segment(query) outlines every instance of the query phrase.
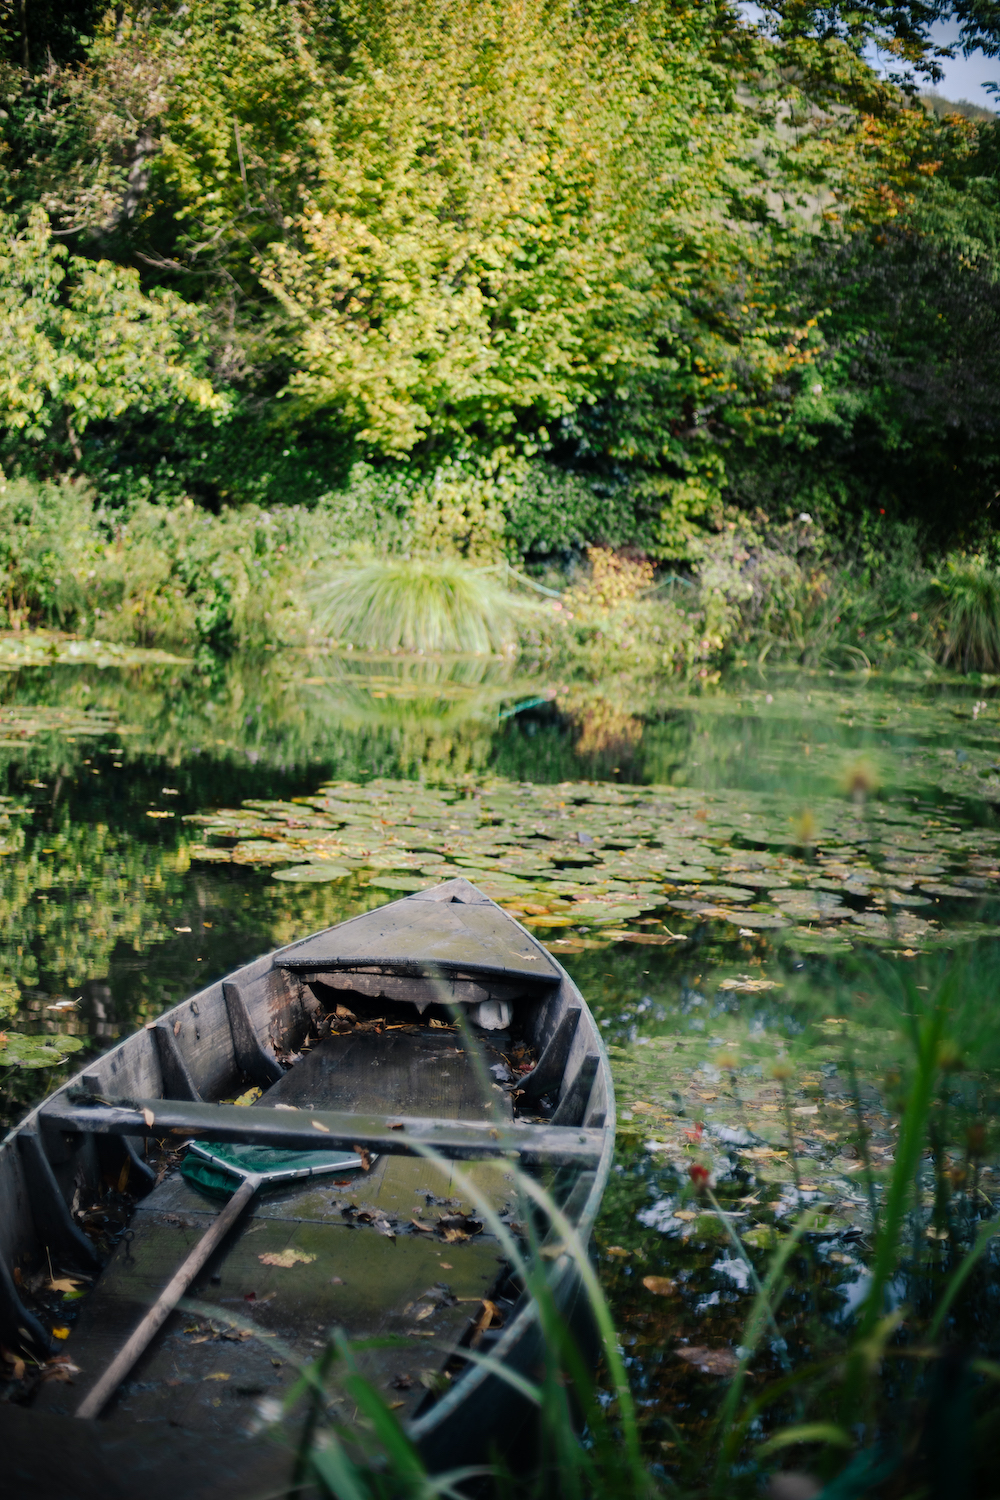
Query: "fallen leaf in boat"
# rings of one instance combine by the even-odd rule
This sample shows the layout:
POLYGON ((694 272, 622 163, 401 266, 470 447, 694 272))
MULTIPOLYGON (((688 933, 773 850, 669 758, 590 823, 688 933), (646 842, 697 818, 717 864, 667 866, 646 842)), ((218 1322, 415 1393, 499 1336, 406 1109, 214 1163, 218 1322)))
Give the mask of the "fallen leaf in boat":
POLYGON ((338 1019, 347 1020, 353 1022, 357 1020, 356 1015, 345 1006, 341 1004, 337 1004, 335 1014, 338 1019))
POLYGON ((388 1409, 391 1411, 395 1411, 400 1409, 405 1406, 406 1402, 402 1401, 388 1403, 388 1409))
POLYGON ((440 1261, 439 1265, 441 1269, 454 1269, 451 1263, 440 1261))
POLYGON ((352 1149, 361 1159, 361 1171, 366 1172, 370 1171, 371 1161, 370 1152, 364 1147, 357 1144, 353 1144, 352 1149))
POLYGON ((631 1256, 632 1252, 625 1247, 614 1245, 606 1248, 605 1253, 610 1256, 625 1258, 631 1256))
POLYGON ((482 1305, 482 1310, 474 1324, 470 1338, 470 1347, 475 1348, 480 1341, 484 1332, 495 1322, 499 1324, 502 1320, 498 1309, 492 1301, 484 1299, 482 1305))
POLYGON ((698 1216, 696 1212, 685 1210, 677 1211, 674 1217, 683 1221, 688 1222, 695 1220, 698 1216))
POLYGON ((422 1321, 433 1315, 436 1310, 435 1306, 431 1305, 420 1305, 414 1310, 415 1321, 422 1321))
POLYGON ((381 1210, 362 1209, 357 1211, 351 1216, 356 1218, 358 1222, 369 1224, 381 1234, 394 1241, 396 1237, 391 1221, 381 1210))
POLYGON ((272 1107, 277 1110, 289 1112, 299 1112, 297 1107, 282 1103, 275 1103, 272 1107))
POLYGON ((471 1216, 463 1214, 454 1214, 438 1218, 437 1227, 449 1238, 449 1232, 465 1237, 480 1233, 483 1228, 483 1222, 471 1216))
POLYGON ((330 1133, 329 1127, 324 1124, 319 1120, 313 1119, 311 1123, 312 1128, 323 1133, 330 1133))
POLYGON ((437 1019, 431 1018, 428 1025, 433 1029, 454 1029, 450 1023, 446 1023, 437 1019))
POLYGON ((153 1111, 147 1107, 143 1107, 142 1113, 145 1124, 148 1128, 152 1128, 155 1122, 155 1117, 153 1111))
POLYGON ((434 1233, 434 1226, 423 1222, 415 1218, 411 1218, 410 1222, 416 1230, 426 1233, 434 1233))
POLYGON ((701 1371, 712 1375, 725 1376, 733 1374, 739 1366, 739 1360, 731 1349, 713 1349, 695 1346, 693 1347, 681 1347, 674 1350, 675 1355, 701 1371))
POLYGON ((233 1102, 236 1106, 247 1107, 255 1103, 262 1095, 262 1087, 254 1087, 237 1097, 233 1102))
POLYGON ((213 1372, 203 1377, 203 1381, 225 1381, 230 1379, 229 1372, 213 1372))
POLYGON ((404 1130, 406 1125, 401 1121, 387 1122, 387 1128, 391 1130, 404 1130))
POLYGON ((62 1325, 56 1325, 51 1329, 52 1336, 60 1340, 68 1339, 71 1331, 69 1327, 62 1325))
POLYGON ((81 1373, 80 1368, 66 1356, 57 1356, 47 1361, 42 1368, 41 1377, 43 1382, 53 1381, 71 1383, 74 1376, 81 1373))
MULTIPOLYGON (((415 1388, 417 1384, 409 1374, 401 1374, 395 1376, 389 1383, 390 1387, 397 1390, 410 1390, 415 1388)), ((401 1405, 405 1403, 398 1403, 401 1405)))
POLYGON ((652 1293, 659 1296, 670 1296, 676 1294, 676 1283, 669 1278, 658 1276, 648 1276, 643 1279, 643 1286, 652 1293))
POLYGON ((258 1255, 258 1259, 262 1264, 290 1269, 298 1263, 307 1264, 314 1262, 317 1257, 315 1253, 307 1253, 291 1248, 278 1252, 267 1252, 258 1255))
POLYGON ((82 1285, 78 1279, 64 1278, 51 1279, 47 1284, 47 1289, 63 1293, 70 1293, 74 1292, 82 1285))

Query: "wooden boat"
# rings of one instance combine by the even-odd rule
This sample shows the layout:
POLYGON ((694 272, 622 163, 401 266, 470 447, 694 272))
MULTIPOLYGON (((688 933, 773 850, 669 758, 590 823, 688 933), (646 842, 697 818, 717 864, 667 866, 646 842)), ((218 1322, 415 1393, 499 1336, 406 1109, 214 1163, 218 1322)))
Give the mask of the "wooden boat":
MULTIPOLYGON (((358 1339, 399 1335, 401 1343, 367 1351, 361 1360, 435 1471, 482 1460, 524 1421, 520 1398, 497 1374, 462 1356, 472 1344, 522 1373, 538 1372, 541 1348, 537 1315, 471 1198, 419 1152, 422 1142, 466 1171, 498 1212, 519 1231, 514 1162, 544 1181, 586 1243, 600 1205, 614 1146, 614 1097, 606 1053, 592 1015, 569 975, 533 936, 467 881, 458 879, 373 910, 261 958, 187 1000, 111 1050, 31 1112, 0 1146, 0 1341, 13 1393, 0 1407, 4 1494, 54 1500, 141 1495, 150 1500, 279 1492, 289 1473, 289 1452, 258 1431, 262 1399, 281 1397, 293 1380, 294 1363, 315 1357, 330 1326, 358 1339), (220 1207, 176 1170, 189 1139, 311 1151, 320 1146, 353 1154, 353 1170, 274 1188, 258 1197, 191 1288, 201 1312, 175 1312, 96 1422, 72 1415, 220 1207), (68 1304, 50 1283, 75 1277, 87 1294, 68 1304), (262 1092, 252 1107, 230 1102, 255 1086, 262 1092)), ((556 1300, 570 1319, 580 1290, 575 1264, 565 1252, 550 1261, 556 1300)))

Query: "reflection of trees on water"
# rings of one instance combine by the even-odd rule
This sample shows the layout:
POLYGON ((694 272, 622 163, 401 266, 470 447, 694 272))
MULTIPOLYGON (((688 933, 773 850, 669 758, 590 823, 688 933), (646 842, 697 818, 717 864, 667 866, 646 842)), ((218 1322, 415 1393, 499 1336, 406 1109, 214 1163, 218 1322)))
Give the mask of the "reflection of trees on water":
POLYGON ((455 772, 484 765, 502 708, 538 691, 537 683, 516 680, 510 661, 495 657, 405 657, 289 652, 231 659, 208 670, 162 668, 99 671, 93 668, 23 669, 0 678, 1 711, 18 710, 18 732, 26 747, 7 754, 34 777, 47 778, 67 771, 81 759, 80 745, 90 739, 110 745, 117 735, 128 757, 151 754, 178 768, 197 755, 207 762, 230 760, 287 772, 315 765, 336 776, 414 775, 421 765, 455 772), (67 732, 78 736, 72 745, 52 722, 52 704, 67 715, 67 732))
MULTIPOLYGON (((58 1032, 91 1037, 98 1051, 244 961, 385 898, 374 893, 360 897, 353 879, 336 887, 292 888, 270 881, 268 871, 190 868, 184 826, 174 819, 171 831, 152 843, 134 823, 112 830, 104 820, 87 821, 85 806, 66 808, 50 822, 47 809, 26 824, 22 849, 0 861, 0 964, 21 990, 21 1010, 6 1025, 20 1033, 58 1032)), ((59 1079, 82 1064, 80 1054, 62 1069, 0 1074, 0 1116, 10 1123, 59 1079)))

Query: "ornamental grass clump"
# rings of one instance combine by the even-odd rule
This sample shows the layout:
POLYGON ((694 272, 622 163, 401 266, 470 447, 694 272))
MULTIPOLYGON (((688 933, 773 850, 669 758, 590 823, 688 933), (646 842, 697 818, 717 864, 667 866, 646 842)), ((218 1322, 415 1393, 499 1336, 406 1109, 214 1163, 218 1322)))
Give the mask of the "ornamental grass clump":
POLYGON ((959 665, 963 672, 974 671, 994 672, 1000 669, 1000 572, 986 565, 981 558, 949 559, 946 575, 937 582, 944 597, 942 663, 959 665))
POLYGON ((427 560, 399 560, 376 561, 350 571, 339 571, 317 591, 316 618, 321 629, 342 644, 365 650, 453 653, 508 653, 516 643, 515 612, 526 607, 503 590, 495 576, 455 559, 427 560))

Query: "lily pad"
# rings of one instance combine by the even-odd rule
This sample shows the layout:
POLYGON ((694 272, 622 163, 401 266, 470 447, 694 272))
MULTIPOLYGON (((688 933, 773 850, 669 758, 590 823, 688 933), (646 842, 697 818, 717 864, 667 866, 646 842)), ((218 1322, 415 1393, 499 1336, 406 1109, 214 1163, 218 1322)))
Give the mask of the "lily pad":
POLYGON ((272 872, 272 878, 290 883, 321 884, 345 878, 354 872, 348 867, 334 864, 315 864, 294 866, 278 870, 272 872))
POLYGON ((748 911, 742 909, 730 915, 730 919, 736 921, 740 927, 755 931, 781 930, 791 925, 788 917, 783 915, 748 911))
POLYGON ((707 885, 702 888, 701 894, 715 901, 731 901, 744 902, 752 899, 752 892, 744 888, 731 885, 707 885))
POLYGON ((920 886, 921 890, 931 896, 952 899, 977 899, 987 893, 950 884, 921 881, 920 886))
POLYGON ((87 1046, 87 1039, 69 1035, 24 1035, 11 1032, 0 1032, 0 1069, 7 1067, 18 1067, 24 1069, 34 1069, 56 1066, 65 1061, 67 1057, 87 1046))

